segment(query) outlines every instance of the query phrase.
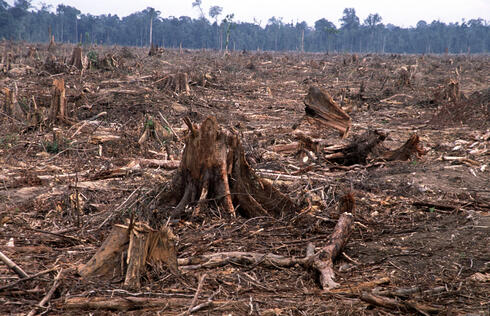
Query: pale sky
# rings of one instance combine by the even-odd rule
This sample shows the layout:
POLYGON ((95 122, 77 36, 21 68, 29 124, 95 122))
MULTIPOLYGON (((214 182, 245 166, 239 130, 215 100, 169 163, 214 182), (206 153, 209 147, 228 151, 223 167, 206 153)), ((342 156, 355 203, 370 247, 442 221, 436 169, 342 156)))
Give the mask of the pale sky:
MULTIPOLYGON (((255 20, 265 26, 270 16, 281 17, 285 23, 306 21, 311 27, 317 19, 325 18, 338 26, 344 8, 354 8, 362 23, 369 13, 377 13, 381 15, 385 24, 391 23, 403 27, 415 26, 419 20, 424 20, 429 23, 436 19, 445 22, 460 22, 463 18, 468 20, 480 17, 490 22, 490 0, 350 0, 328 0, 322 1, 304 0, 202 0, 203 10, 207 16, 210 6, 217 5, 223 7, 223 14, 220 19, 229 13, 235 13, 235 20, 245 22, 251 22, 255 20)), ((32 4, 38 9, 42 3, 51 4, 54 10, 59 3, 76 7, 84 13, 90 13, 94 15, 107 14, 117 14, 120 18, 150 6, 162 12, 161 17, 176 16, 189 16, 195 18, 199 17, 199 11, 192 7, 193 0, 176 0, 170 1, 160 0, 33 0, 32 4)), ((15 0, 7 0, 10 5, 15 0)))

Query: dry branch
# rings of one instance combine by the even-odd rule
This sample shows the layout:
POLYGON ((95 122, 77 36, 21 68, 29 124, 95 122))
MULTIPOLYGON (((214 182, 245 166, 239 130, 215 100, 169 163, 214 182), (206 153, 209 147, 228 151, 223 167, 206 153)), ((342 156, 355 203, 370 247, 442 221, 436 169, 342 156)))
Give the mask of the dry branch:
POLYGON ((29 275, 25 272, 24 272, 22 268, 21 268, 14 262, 10 259, 4 254, 0 251, 0 260, 3 262, 13 271, 21 278, 29 278, 29 275))

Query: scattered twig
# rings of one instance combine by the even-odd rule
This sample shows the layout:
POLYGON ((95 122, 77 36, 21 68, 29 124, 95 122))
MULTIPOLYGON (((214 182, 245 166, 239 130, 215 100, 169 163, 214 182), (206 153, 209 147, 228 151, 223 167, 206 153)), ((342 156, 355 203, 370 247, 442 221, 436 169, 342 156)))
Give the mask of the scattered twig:
POLYGON ((3 286, 0 287, 0 291, 14 286, 22 282, 30 280, 38 277, 42 275, 46 274, 55 270, 59 267, 57 266, 54 267, 46 270, 45 270, 30 276, 29 277, 20 279, 3 286))
POLYGON ((48 292, 35 308, 31 310, 28 316, 32 316, 36 314, 39 307, 40 308, 44 308, 47 303, 48 303, 55 291, 59 285, 61 276, 64 269, 60 269, 56 277, 55 278, 52 286, 48 292))
POLYGON ((24 278, 29 278, 29 275, 24 271, 14 262, 10 259, 4 254, 0 251, 0 260, 1 260, 12 270, 20 277, 26 279, 24 278))

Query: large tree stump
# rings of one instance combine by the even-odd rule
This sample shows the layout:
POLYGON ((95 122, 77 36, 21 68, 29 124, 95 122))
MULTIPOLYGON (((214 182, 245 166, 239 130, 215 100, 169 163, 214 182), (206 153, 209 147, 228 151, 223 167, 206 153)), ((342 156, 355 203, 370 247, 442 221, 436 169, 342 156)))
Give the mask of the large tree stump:
POLYGON ((350 116, 340 107, 326 91, 314 86, 311 86, 307 95, 304 100, 305 106, 305 110, 307 118, 312 118, 316 121, 326 126, 334 128, 341 132, 343 138, 346 137, 352 124, 350 116))
POLYGON ((141 275, 148 263, 156 268, 161 269, 166 266, 172 274, 178 274, 177 258, 175 246, 176 237, 169 228, 163 227, 159 230, 155 230, 143 223, 138 222, 133 224, 125 225, 115 225, 110 234, 96 253, 87 263, 78 267, 78 273, 83 277, 90 277, 95 276, 103 278, 111 278, 124 277, 124 286, 127 288, 136 289, 140 287, 140 283, 141 275))
POLYGON ((186 212, 186 207, 198 203, 200 205, 206 201, 215 201, 228 213, 235 217, 236 208, 241 215, 248 217, 252 217, 268 215, 279 216, 293 213, 298 208, 293 201, 273 187, 271 183, 258 177, 246 161, 243 148, 238 135, 235 131, 225 131, 220 128, 214 116, 206 118, 199 128, 187 119, 185 121, 189 128, 189 132, 180 166, 173 180, 171 191, 165 195, 164 199, 176 205, 172 213, 173 217, 182 217, 186 212))

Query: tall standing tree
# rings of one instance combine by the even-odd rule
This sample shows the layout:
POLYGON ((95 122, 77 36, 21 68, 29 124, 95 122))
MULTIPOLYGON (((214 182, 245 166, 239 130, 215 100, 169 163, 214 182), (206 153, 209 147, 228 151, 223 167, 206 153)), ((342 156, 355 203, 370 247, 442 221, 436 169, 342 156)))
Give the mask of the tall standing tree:
POLYGON ((376 45, 375 40, 374 38, 376 34, 377 26, 381 23, 382 19, 380 15, 377 13, 373 14, 369 14, 367 18, 364 21, 364 26, 367 27, 370 37, 370 39, 368 43, 368 49, 370 48, 375 50, 376 45))
POLYGON ((202 0, 195 0, 192 4, 193 9, 195 7, 197 7, 199 9, 200 13, 200 18, 202 19, 206 18, 205 17, 202 7, 202 0))
POLYGON ((149 46, 152 47, 153 43, 153 20, 158 17, 161 13, 161 12, 151 7, 147 7, 143 12, 144 14, 148 16, 150 20, 149 33, 149 46))
POLYGON ((222 12, 223 8, 219 6, 212 6, 209 11, 209 15, 210 17, 215 19, 215 23, 217 34, 217 46, 218 44, 221 51, 222 49, 222 39, 221 32, 220 28, 218 24, 218 19, 222 12))
MULTIPOLYGON (((355 50, 354 46, 355 46, 356 37, 360 24, 360 19, 356 16, 356 12, 354 8, 345 8, 343 12, 343 17, 339 20, 341 23, 341 30, 343 31, 344 39, 344 43, 348 43, 350 46, 350 50, 351 52, 355 50)), ((347 47, 344 47, 344 51, 345 49, 347 47)))

